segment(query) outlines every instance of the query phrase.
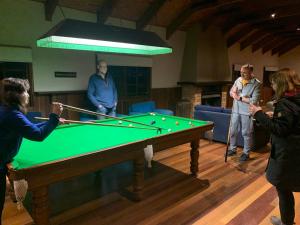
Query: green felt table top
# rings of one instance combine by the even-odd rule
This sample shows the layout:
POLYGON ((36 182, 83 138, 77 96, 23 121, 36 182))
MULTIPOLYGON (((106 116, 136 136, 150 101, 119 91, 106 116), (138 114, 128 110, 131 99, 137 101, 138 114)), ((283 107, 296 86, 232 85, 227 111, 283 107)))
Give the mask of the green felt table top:
MULTIPOLYGON (((163 128, 160 134, 157 130, 148 130, 133 128, 109 127, 103 126, 87 125, 69 124, 58 126, 43 142, 36 142, 25 139, 24 138, 19 152, 12 163, 14 169, 21 169, 39 165, 40 164, 63 159, 80 155, 129 143, 139 141, 174 132, 206 125, 209 122, 172 116, 157 114, 143 114, 139 115, 123 117, 123 119, 149 124, 155 120, 154 126, 163 128)), ((129 126, 129 125, 142 127, 142 125, 123 121, 120 124, 120 121, 113 119, 105 119, 107 120, 97 121, 97 122, 105 124, 111 124, 129 126)))

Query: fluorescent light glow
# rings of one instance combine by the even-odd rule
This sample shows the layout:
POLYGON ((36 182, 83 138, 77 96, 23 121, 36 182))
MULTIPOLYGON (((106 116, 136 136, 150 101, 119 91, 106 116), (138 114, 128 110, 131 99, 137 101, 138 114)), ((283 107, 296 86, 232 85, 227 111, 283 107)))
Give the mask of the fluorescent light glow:
POLYGON ((37 41, 37 47, 58 48, 66 49, 81 50, 93 51, 108 52, 114 53, 135 54, 152 55, 172 53, 172 48, 152 46, 134 44, 117 42, 106 41, 87 39, 70 37, 54 36, 49 36, 51 37, 44 38, 37 41))

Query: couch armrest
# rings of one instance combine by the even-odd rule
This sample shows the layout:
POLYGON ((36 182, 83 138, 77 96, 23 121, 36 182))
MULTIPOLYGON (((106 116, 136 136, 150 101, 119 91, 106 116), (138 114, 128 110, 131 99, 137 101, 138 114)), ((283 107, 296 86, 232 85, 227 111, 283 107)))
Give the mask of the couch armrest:
POLYGON ((138 112, 132 111, 127 114, 129 115, 134 115, 145 114, 145 112, 138 112))

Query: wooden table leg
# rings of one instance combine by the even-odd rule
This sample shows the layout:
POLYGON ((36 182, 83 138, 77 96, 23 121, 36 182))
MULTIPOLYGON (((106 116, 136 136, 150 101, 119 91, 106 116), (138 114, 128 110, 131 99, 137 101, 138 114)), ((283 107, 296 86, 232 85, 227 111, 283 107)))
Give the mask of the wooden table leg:
POLYGON ((36 225, 49 225, 49 216, 48 197, 48 187, 46 186, 44 187, 37 188, 33 190, 32 191, 32 216, 36 225))
POLYGON ((133 200, 138 201, 142 200, 142 191, 144 183, 144 157, 140 157, 140 158, 134 160, 134 169, 133 186, 133 200))
POLYGON ((191 149, 190 154, 191 158, 190 167, 191 174, 196 177, 197 177, 198 169, 199 150, 199 141, 200 141, 198 138, 197 140, 193 140, 191 143, 191 149))

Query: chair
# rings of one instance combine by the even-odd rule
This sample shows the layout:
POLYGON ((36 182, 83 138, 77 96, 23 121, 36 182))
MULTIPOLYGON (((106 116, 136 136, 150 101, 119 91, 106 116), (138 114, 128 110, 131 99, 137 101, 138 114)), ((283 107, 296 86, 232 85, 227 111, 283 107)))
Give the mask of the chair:
POLYGON ((157 109, 154 101, 148 101, 144 102, 141 102, 133 104, 129 107, 129 115, 141 114, 151 112, 155 112, 161 114, 169 115, 173 115, 174 114, 172 110, 166 109, 157 109))
POLYGON ((31 121, 33 123, 37 123, 41 121, 38 120, 34 118, 36 117, 41 117, 42 115, 42 113, 40 112, 27 112, 26 116, 30 122, 31 121))

